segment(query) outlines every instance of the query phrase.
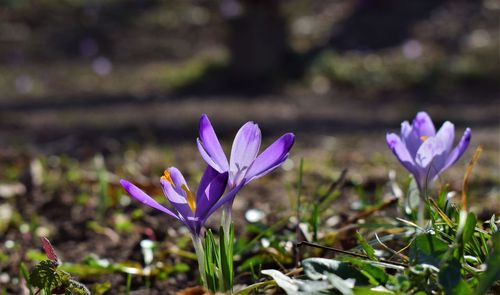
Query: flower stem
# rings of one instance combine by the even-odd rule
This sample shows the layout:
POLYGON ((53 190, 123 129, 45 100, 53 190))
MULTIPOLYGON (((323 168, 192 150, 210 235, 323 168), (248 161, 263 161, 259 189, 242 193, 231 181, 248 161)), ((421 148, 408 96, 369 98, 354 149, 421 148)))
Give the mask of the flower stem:
POLYGON ((232 212, 231 210, 232 204, 225 204, 222 214, 222 219, 221 221, 224 232, 224 236, 226 243, 232 242, 234 241, 229 241, 230 239, 230 229, 232 221, 232 212))
POLYGON ((207 290, 208 288, 206 276, 205 269, 205 258, 203 246, 203 242, 201 237, 196 235, 192 235, 192 239, 194 247, 198 262, 200 277, 203 285, 207 290))
POLYGON ((418 211, 417 215, 418 225, 423 228, 425 225, 425 208, 426 202, 425 198, 421 196, 420 199, 419 204, 418 211))

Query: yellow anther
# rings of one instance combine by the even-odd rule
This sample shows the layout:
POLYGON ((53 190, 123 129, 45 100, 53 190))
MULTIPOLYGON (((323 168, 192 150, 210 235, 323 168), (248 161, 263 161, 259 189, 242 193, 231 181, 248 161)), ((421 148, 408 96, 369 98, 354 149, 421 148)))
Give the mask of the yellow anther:
POLYGON ((196 202, 195 198, 193 194, 187 187, 185 184, 182 184, 181 188, 186 192, 187 200, 187 202, 189 206, 193 213, 194 214, 196 210, 196 202))
POLYGON ((175 186, 170 174, 171 173, 167 170, 165 170, 164 173, 165 174, 161 176, 161 179, 167 181, 174 186, 175 186))
POLYGON ((422 136, 419 138, 423 141, 426 141, 428 138, 428 136, 422 136))

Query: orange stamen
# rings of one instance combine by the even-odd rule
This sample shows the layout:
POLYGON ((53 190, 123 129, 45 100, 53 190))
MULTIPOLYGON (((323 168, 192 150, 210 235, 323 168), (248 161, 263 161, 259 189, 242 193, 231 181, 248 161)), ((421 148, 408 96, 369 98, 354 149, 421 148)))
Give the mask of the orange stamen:
POLYGON ((426 141, 428 138, 428 136, 422 136, 419 138, 423 141, 426 141))
POLYGON ((193 194, 187 187, 185 184, 182 184, 181 188, 185 191, 187 198, 187 202, 189 206, 193 213, 195 213, 196 209, 196 202, 195 198, 193 194))
POLYGON ((165 170, 164 173, 165 174, 161 176, 161 179, 167 181, 174 186, 175 186, 170 174, 171 173, 167 170, 165 170))

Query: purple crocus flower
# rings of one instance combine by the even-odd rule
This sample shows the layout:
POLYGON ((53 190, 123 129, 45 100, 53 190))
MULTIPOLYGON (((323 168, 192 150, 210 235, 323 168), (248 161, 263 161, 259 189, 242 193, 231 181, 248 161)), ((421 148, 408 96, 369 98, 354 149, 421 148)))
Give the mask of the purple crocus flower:
POLYGON ((457 146, 453 149, 454 136, 455 132, 453 123, 445 121, 441 128, 436 132, 433 122, 427 113, 423 112, 419 112, 416 116, 411 125, 406 121, 401 124, 401 136, 389 132, 386 137, 387 143, 389 147, 404 167, 414 176, 420 190, 421 191, 427 188, 444 171, 456 162, 461 156, 469 145, 471 137, 471 131, 468 127, 464 133, 457 146))
POLYGON ((207 115, 203 114, 200 120, 199 129, 198 148, 205 161, 219 173, 228 172, 229 176, 228 184, 231 189, 241 184, 245 184, 255 179, 265 175, 281 165, 288 157, 290 149, 294 143, 295 137, 293 133, 286 133, 273 143, 259 155, 258 154, 261 143, 261 132, 257 124, 252 122, 248 122, 241 127, 236 135, 232 145, 230 161, 228 161, 221 146, 207 115))
POLYGON ((226 188, 228 177, 228 172, 220 173, 208 166, 203 175, 197 191, 195 195, 189 189, 183 176, 177 168, 171 167, 166 170, 160 181, 164 194, 177 212, 175 212, 161 205, 143 191, 133 184, 123 179, 119 181, 130 196, 149 206, 175 218, 184 223, 195 236, 200 236, 202 228, 210 215, 220 207, 226 203, 232 201, 241 186, 235 187, 223 197, 222 196, 226 188))

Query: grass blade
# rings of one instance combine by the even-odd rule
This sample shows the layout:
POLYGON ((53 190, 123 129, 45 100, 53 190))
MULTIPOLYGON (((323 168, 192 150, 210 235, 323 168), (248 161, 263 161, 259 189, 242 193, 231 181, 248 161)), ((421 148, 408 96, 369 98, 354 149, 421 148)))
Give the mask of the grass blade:
POLYGON ((467 196, 468 186, 468 181, 473 169, 477 162, 481 154, 483 149, 481 145, 476 148, 476 149, 472 158, 467 167, 464 177, 462 186, 462 190, 461 201, 463 210, 468 210, 468 200, 467 196))

